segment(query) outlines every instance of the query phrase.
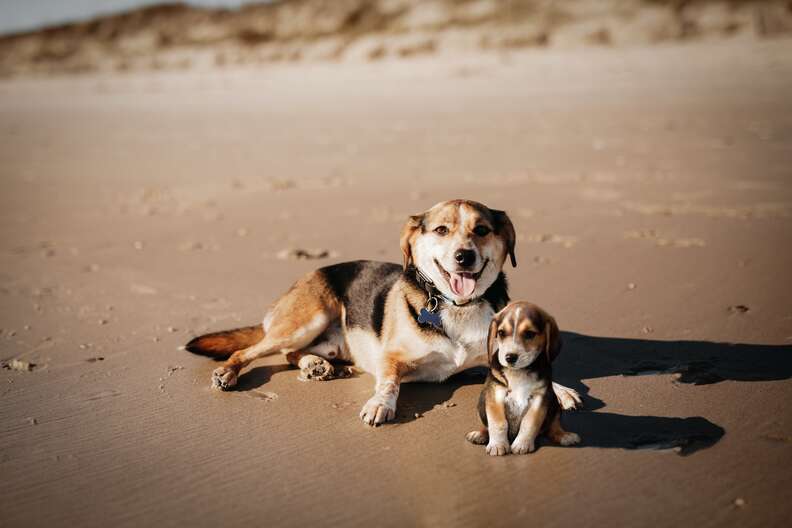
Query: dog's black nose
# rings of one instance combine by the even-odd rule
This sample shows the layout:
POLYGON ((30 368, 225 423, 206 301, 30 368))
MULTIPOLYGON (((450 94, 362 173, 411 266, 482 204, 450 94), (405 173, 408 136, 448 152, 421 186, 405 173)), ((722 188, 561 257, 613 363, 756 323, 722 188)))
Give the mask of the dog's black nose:
POLYGON ((454 256, 457 263, 460 265, 465 267, 470 266, 475 263, 476 257, 475 251, 471 250, 464 249, 460 249, 456 251, 454 256))
POLYGON ((518 355, 513 353, 510 353, 505 356, 507 363, 512 364, 516 362, 518 357, 518 355))

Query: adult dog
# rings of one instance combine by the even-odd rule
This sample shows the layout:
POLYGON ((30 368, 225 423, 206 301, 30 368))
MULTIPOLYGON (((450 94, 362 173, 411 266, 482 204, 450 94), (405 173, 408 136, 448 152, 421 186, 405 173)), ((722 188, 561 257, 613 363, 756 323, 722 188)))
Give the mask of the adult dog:
MULTIPOLYGON (((487 336, 492 316, 508 304, 507 282, 502 270, 506 257, 516 266, 514 226, 506 213, 469 200, 453 200, 437 204, 424 213, 410 217, 402 230, 400 243, 404 258, 403 266, 385 262, 357 261, 336 264, 313 271, 297 281, 267 312, 262 325, 208 334, 194 339, 185 347, 191 352, 229 359, 211 375, 213 387, 227 391, 236 384, 240 371, 255 359, 280 352, 309 379, 330 379, 333 375, 332 360, 349 361, 377 378, 374 394, 363 407, 359 417, 368 425, 377 425, 395 418, 400 383, 415 381, 442 381, 456 373, 472 367, 487 365, 487 336)), ((576 391, 553 383, 555 393, 564 408, 571 408, 581 401, 576 391)))

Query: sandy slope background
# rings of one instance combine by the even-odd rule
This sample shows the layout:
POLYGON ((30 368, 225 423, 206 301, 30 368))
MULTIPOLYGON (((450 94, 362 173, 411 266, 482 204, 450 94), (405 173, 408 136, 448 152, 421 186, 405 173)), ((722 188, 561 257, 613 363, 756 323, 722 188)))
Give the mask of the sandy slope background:
POLYGON ((347 525, 492 526, 782 526, 790 519, 792 475, 792 306, 789 282, 792 265, 792 40, 739 37, 651 46, 555 48, 488 53, 444 53, 401 60, 293 63, 151 72, 102 72, 46 79, 23 76, 0 83, 0 311, 0 524, 7 526, 347 525), (565 337, 556 377, 585 393, 585 410, 564 415, 565 425, 583 436, 580 448, 542 447, 531 456, 491 458, 463 438, 478 423, 475 408, 482 378, 471 373, 437 385, 404 385, 397 423, 376 429, 364 428, 357 415, 374 384, 369 374, 330 382, 303 382, 277 357, 253 365, 234 392, 218 393, 208 388, 213 361, 178 350, 194 334, 259 321, 267 305, 296 278, 317 266, 355 258, 399 260, 398 233, 405 216, 456 196, 472 198, 509 211, 518 231, 518 269, 507 270, 514 297, 536 301, 557 316, 565 337), (317 259, 296 258, 300 248, 317 259))

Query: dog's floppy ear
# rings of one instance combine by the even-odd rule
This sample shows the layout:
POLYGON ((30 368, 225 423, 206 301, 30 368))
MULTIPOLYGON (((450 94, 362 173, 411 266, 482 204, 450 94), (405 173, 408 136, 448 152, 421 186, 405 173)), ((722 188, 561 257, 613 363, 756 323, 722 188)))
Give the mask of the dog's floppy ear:
POLYGON ((423 214, 419 215, 413 215, 409 217, 402 230, 400 240, 400 246, 403 253, 404 262, 403 264, 405 271, 412 262, 413 262, 411 245, 413 236, 417 230, 421 227, 423 220, 423 214))
POLYGON ((488 333, 487 344, 487 354, 488 364, 491 365, 493 361, 496 352, 495 348, 496 344, 497 333, 500 320, 499 314, 495 314, 492 319, 490 325, 488 333))
POLYGON ((547 357, 549 362, 554 361, 560 352, 562 344, 557 324, 555 320, 552 316, 545 314, 545 337, 546 341, 545 346, 547 357))
POLYGON ((515 253, 516 236, 514 227, 506 212, 501 210, 492 210, 491 210, 496 226, 495 226, 497 234, 501 236, 505 242, 512 266, 513 267, 517 266, 515 253))

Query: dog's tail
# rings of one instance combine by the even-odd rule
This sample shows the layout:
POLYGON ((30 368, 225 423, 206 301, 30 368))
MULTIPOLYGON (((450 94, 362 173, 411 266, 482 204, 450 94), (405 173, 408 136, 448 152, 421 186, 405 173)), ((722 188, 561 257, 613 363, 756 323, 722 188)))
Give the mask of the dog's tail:
POLYGON ((262 325, 257 325, 206 334, 195 338, 185 345, 185 349, 190 352, 219 359, 223 359, 228 358, 234 352, 256 344, 264 338, 264 331, 262 325))

